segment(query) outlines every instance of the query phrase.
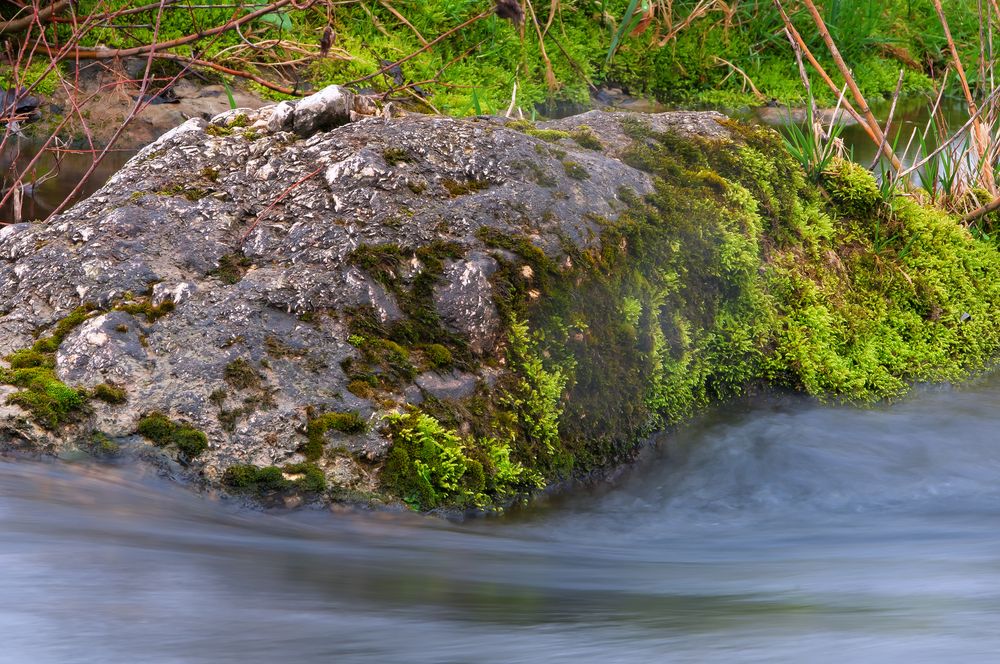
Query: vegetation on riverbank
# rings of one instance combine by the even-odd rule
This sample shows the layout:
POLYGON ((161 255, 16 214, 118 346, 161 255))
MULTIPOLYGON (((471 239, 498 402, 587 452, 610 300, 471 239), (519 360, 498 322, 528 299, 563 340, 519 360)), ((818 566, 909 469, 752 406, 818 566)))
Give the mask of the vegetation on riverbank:
MULTIPOLYGON (((167 3, 159 14, 155 3, 137 11, 131 0, 84 0, 75 9, 76 27, 66 20, 48 27, 47 43, 74 46, 80 53, 104 58, 94 48, 138 50, 127 55, 143 58, 150 43, 171 44, 159 50, 156 71, 165 76, 194 60, 215 65, 214 73, 227 77, 226 70, 247 74, 293 94, 333 83, 358 82, 359 87, 393 91, 395 97, 451 114, 500 113, 513 102, 530 113, 534 105, 557 100, 587 103, 593 87, 608 83, 673 102, 740 106, 772 98, 799 104, 805 97, 778 9, 770 2, 633 2, 629 0, 559 0, 549 3, 524 3, 525 21, 518 26, 493 14, 488 0, 463 0, 318 2, 300 10, 284 2, 235 28, 184 41, 264 10, 265 4, 247 4, 243 11, 226 3, 213 10, 207 2, 190 11, 184 2, 167 3), (404 64, 387 67, 412 55, 404 64)), ((906 69, 904 91, 928 91, 947 63, 947 43, 930 0, 834 0, 823 5, 824 20, 867 97, 891 96, 900 66, 906 69)), ((978 15, 975 3, 954 3, 948 8, 950 27, 972 72, 977 58, 978 15)), ((823 63, 831 62, 806 11, 797 3, 788 3, 787 12, 823 63)), ((43 51, 21 66, 20 84, 42 80, 40 92, 56 87, 43 51)), ((820 85, 813 85, 822 102, 832 104, 836 97, 820 85)), ((0 71, 0 84, 10 87, 16 75, 0 71)), ((6 19, 24 13, 3 9, 6 19)), ((37 29, 26 36, 38 39, 37 29)))

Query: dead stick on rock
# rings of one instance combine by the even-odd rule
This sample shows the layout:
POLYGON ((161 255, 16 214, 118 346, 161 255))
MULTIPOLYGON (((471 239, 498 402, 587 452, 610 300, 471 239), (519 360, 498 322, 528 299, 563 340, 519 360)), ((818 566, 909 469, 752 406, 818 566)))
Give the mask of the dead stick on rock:
POLYGON ((321 166, 303 177, 288 187, 258 215, 254 221, 241 237, 241 242, 245 241, 270 211, 293 191, 309 179, 319 174, 326 166, 321 166))

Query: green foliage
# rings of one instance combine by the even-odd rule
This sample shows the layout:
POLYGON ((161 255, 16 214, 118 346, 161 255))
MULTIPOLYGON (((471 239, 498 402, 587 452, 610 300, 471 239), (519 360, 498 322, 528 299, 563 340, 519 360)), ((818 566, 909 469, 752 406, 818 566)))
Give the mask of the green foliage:
POLYGON ((538 351, 536 342, 530 337, 527 323, 513 319, 510 323, 508 341, 508 361, 518 377, 518 382, 505 398, 506 404, 517 413, 534 461, 543 466, 542 458, 552 457, 560 446, 559 431, 559 420, 562 413, 561 402, 568 380, 562 368, 546 368, 538 351))
POLYGON ((15 71, 8 67, 0 67, 0 89, 11 90, 18 88, 29 88, 31 95, 47 96, 53 94, 59 87, 59 80, 63 73, 60 66, 52 67, 48 59, 38 55, 30 64, 15 71))
POLYGON ((393 442, 380 477, 383 489, 401 498, 414 509, 428 510, 439 507, 481 507, 506 501, 521 493, 539 488, 543 483, 541 474, 512 459, 510 443, 491 438, 477 440, 465 439, 433 417, 420 411, 414 411, 401 415, 393 415, 387 421, 387 430, 393 442))
POLYGON ((175 445, 181 453, 183 457, 189 460, 196 458, 208 448, 207 436, 199 430, 187 424, 176 422, 168 418, 165 414, 158 412, 152 412, 143 417, 137 424, 137 433, 150 440, 156 445, 162 447, 170 445, 175 445))
POLYGON ((382 483, 387 490, 401 497, 411 506, 426 510, 446 504, 465 505, 475 502, 476 494, 485 486, 467 486, 462 482, 467 473, 473 480, 477 479, 469 472, 470 460, 463 454, 464 446, 462 439, 455 433, 444 428, 436 419, 421 413, 392 416, 388 421, 393 444, 382 474, 382 483))
MULTIPOLYGON (((768 2, 720 2, 660 46, 663 36, 686 19, 696 3, 654 3, 643 0, 562 0, 534 8, 540 24, 553 26, 544 33, 544 52, 533 29, 523 33, 509 22, 492 17, 474 23, 404 63, 401 70, 406 81, 433 81, 420 84, 434 108, 453 115, 501 114, 510 103, 512 87, 517 84, 517 104, 527 112, 556 100, 587 103, 591 84, 608 82, 671 101, 695 101, 736 106, 759 103, 744 81, 723 59, 745 71, 764 95, 788 102, 802 102, 803 92, 777 10, 768 2), (632 35, 652 5, 654 24, 632 35), (556 84, 547 82, 549 66, 556 84)), ((316 59, 296 77, 317 89, 332 83, 342 83, 378 72, 384 60, 394 61, 416 52, 427 41, 482 11, 485 4, 472 0, 428 0, 418 4, 345 3, 328 12, 282 10, 262 16, 244 28, 257 37, 281 39, 259 57, 280 62, 302 57, 291 44, 312 44, 329 22, 337 37, 331 56, 316 59), (402 14, 413 28, 403 25, 391 9, 402 14)), ((932 63, 937 72, 947 58, 944 37, 929 0, 838 0, 822 3, 821 12, 869 100, 891 95, 901 62, 909 70, 903 88, 909 92, 929 91, 930 81, 917 64, 932 63)), ((160 23, 159 40, 174 39, 223 24, 234 16, 224 5, 187 11, 184 4, 167 5, 160 23)), ((119 17, 113 27, 98 27, 83 37, 83 46, 127 47, 151 43, 154 11, 119 17)), ((975 2, 957 2, 947 6, 950 22, 971 74, 976 71, 977 20, 975 2)), ((174 49, 176 53, 209 59, 242 44, 236 31, 230 31, 174 49)), ((802 7, 789 5, 792 19, 829 72, 835 70, 813 25, 802 7)), ((129 0, 81 0, 77 13, 133 8, 129 0)), ((389 73, 364 83, 382 91, 399 86, 389 73)), ((817 78, 812 86, 821 103, 833 104, 833 96, 817 78)), ((68 41, 71 25, 62 25, 59 40, 68 41)), ((257 66, 252 73, 273 75, 267 66, 257 66)), ((286 97, 249 84, 272 98, 286 97)))
POLYGON ((844 128, 844 124, 834 123, 828 127, 829 135, 823 135, 824 130, 817 126, 813 113, 813 101, 811 96, 806 105, 806 120, 804 129, 790 119, 783 128, 783 137, 786 150, 795 158, 813 181, 818 181, 822 173, 828 168, 836 153, 836 142, 844 128))

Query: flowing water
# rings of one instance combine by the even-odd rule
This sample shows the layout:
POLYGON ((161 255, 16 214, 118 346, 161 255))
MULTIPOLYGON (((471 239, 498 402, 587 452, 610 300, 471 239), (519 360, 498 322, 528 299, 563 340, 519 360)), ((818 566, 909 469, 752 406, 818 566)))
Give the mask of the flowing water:
MULTIPOLYGON (((673 435, 625 477, 596 493, 579 492, 504 518, 452 524, 405 514, 258 513, 200 496, 138 467, 0 459, 0 662, 378 662, 873 662, 988 662, 1000 660, 1000 442, 995 422, 1000 405, 1000 372, 958 388, 923 389, 903 403, 871 409, 823 406, 790 396, 724 406, 673 435)), ((923 127, 918 110, 903 114, 904 122, 923 127)), ((60 181, 46 183, 54 197, 60 181)))
POLYGON ((723 406, 672 436, 624 478, 597 493, 578 493, 507 517, 454 524, 410 515, 328 513, 261 514, 207 499, 131 467, 0 461, 0 621, 3 662, 742 662, 989 662, 1000 656, 1000 443, 997 431, 1000 373, 961 387, 924 389, 903 403, 870 409, 824 406, 794 396, 723 406))

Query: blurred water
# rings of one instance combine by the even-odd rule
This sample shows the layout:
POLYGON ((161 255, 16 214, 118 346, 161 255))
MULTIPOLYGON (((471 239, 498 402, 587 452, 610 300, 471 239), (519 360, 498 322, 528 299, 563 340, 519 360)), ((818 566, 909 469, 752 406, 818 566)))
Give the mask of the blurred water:
POLYGON ((199 496, 133 468, 0 460, 0 662, 992 662, 1000 655, 1000 448, 996 427, 1000 374, 957 388, 926 389, 906 402, 867 410, 824 406, 788 396, 725 407, 680 431, 617 484, 592 494, 580 492, 505 518, 451 524, 414 515, 250 512, 199 496))

